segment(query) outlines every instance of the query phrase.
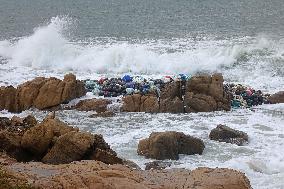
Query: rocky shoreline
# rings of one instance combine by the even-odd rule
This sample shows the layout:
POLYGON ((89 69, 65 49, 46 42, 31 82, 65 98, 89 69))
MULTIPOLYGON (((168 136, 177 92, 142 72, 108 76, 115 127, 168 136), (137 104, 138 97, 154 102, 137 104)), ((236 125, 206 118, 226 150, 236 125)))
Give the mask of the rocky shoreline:
MULTIPOLYGON (((4 152, 0 154, 0 185, 10 188, 20 185, 24 188, 205 188, 241 188, 251 188, 249 181, 243 173, 230 169, 212 168, 199 168, 195 170, 175 169, 167 169, 163 162, 155 161, 148 165, 148 170, 142 170, 134 163, 117 156, 116 152, 106 143, 102 135, 84 132, 72 127, 56 118, 55 112, 51 112, 40 124, 32 115, 22 118, 15 116, 11 118, 0 118, 0 149, 4 152)), ((120 111, 129 112, 165 113, 184 113, 217 111, 221 110, 230 111, 234 99, 230 92, 223 83, 223 78, 221 74, 215 74, 211 76, 206 75, 196 76, 185 82, 177 81, 172 81, 164 85, 159 96, 155 94, 133 94, 127 95, 122 98, 120 111)), ((91 118, 115 116, 114 112, 109 110, 109 106, 113 104, 112 99, 89 99, 79 101, 76 105, 69 107, 60 106, 74 99, 84 96, 88 90, 83 82, 76 79, 75 75, 69 74, 62 80, 54 78, 37 78, 16 87, 0 87, 0 111, 5 109, 11 112, 19 112, 33 107, 40 110, 53 109, 75 109, 79 111, 97 111, 91 118)), ((148 137, 140 141, 138 146, 137 153, 146 157, 159 160, 172 159, 178 159, 180 154, 202 154, 205 146, 202 140, 176 131, 154 132, 148 137)), ((210 132, 209 138, 216 141, 242 145, 249 141, 249 136, 244 132, 232 129, 224 125, 219 125, 210 132)), ((268 97, 270 103, 283 103, 283 91, 268 97)), ((240 94, 244 94, 244 89, 240 89, 240 94)))

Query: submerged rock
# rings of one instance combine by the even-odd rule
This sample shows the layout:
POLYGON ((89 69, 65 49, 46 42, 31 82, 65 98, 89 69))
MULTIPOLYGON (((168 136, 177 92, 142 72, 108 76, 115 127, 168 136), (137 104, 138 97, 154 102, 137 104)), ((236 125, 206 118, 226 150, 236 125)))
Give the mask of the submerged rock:
POLYGON ((152 161, 154 162, 145 163, 146 167, 145 166, 145 170, 149 170, 153 169, 158 170, 162 170, 166 168, 171 166, 172 163, 171 162, 157 161, 152 161))
POLYGON ((71 74, 65 75, 63 80, 58 79, 53 77, 50 78, 38 77, 30 81, 28 81, 20 85, 16 89, 12 86, 6 87, 0 87, 0 110, 6 109, 11 112, 20 112, 27 109, 33 107, 37 108, 41 110, 53 107, 63 103, 66 103, 73 99, 80 97, 86 94, 84 83, 76 79, 75 75, 71 74))
POLYGON ((111 117, 115 116, 115 113, 111 111, 104 111, 106 112, 102 112, 90 115, 89 117, 92 118, 103 117, 107 118, 105 117, 111 117))
POLYGON ((205 146, 202 140, 185 134, 181 132, 169 131, 165 132, 154 132, 146 139, 140 140, 138 145, 138 149, 137 151, 139 155, 142 155, 148 158, 152 158, 160 160, 167 159, 171 159, 175 160, 179 159, 179 154, 185 154, 189 155, 198 154, 202 154, 203 150, 204 150, 205 146))
POLYGON ((230 143, 235 144, 239 146, 243 145, 243 144, 248 142, 248 135, 244 132, 236 130, 224 125, 219 125, 214 129, 210 131, 209 138, 212 140, 217 140, 215 141, 230 143))

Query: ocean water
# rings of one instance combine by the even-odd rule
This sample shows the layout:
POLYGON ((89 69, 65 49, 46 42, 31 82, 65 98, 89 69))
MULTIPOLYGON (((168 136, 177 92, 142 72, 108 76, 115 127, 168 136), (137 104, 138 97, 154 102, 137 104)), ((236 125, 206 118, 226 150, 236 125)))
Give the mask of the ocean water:
MULTIPOLYGON (((241 83, 266 92, 273 93, 284 89, 284 0, 241 0, 237 1, 221 0, 179 0, 175 1, 165 0, 115 0, 104 1, 92 0, 77 1, 33 0, 0 0, 0 86, 16 85, 38 76, 54 76, 62 78, 64 74, 71 72, 76 74, 79 79, 96 78, 103 76, 121 76, 126 73, 148 77, 158 77, 183 73, 193 75, 201 72, 212 73, 219 72, 223 74, 226 82, 241 83)), ((90 113, 67 111, 58 112, 58 116, 63 120, 83 130, 102 134, 120 156, 134 161, 143 167, 145 162, 152 161, 136 154, 138 141, 154 131, 177 130, 201 138, 205 141, 206 147, 203 155, 186 156, 182 155, 179 161, 172 161, 172 167, 177 167, 193 169, 200 166, 219 167, 228 167, 240 170, 248 176, 254 188, 267 189, 265 188, 284 189, 284 103, 275 105, 264 105, 248 109, 241 109, 223 112, 188 114, 165 114, 119 113, 115 118, 87 118, 90 113), (226 124, 231 127, 247 132, 249 136, 249 143, 241 147, 229 144, 215 142, 208 139, 208 133, 218 124, 226 124)), ((28 110, 19 115, 34 113, 40 120, 47 113, 34 110, 28 110)), ((13 116, 3 110, 0 116, 13 116)))

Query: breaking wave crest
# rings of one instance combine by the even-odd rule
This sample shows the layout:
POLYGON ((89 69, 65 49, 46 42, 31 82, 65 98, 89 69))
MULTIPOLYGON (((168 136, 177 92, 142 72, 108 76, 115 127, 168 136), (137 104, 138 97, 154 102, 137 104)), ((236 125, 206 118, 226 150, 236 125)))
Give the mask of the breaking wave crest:
POLYGON ((283 86, 284 68, 284 41, 274 41, 264 37, 253 38, 249 37, 238 38, 222 40, 215 40, 208 38, 202 38, 198 39, 194 38, 182 39, 161 40, 127 41, 94 39, 91 43, 76 42, 69 40, 65 33, 70 31, 69 27, 72 23, 71 19, 55 17, 51 19, 51 23, 35 29, 33 34, 13 41, 6 40, 0 42, 0 60, 5 61, 10 66, 22 66, 37 70, 60 71, 71 71, 102 74, 108 73, 119 74, 128 73, 149 75, 158 74, 175 74, 179 73, 194 74, 198 72, 222 72, 228 81, 244 82, 261 87, 269 86, 273 85, 275 87, 283 86))

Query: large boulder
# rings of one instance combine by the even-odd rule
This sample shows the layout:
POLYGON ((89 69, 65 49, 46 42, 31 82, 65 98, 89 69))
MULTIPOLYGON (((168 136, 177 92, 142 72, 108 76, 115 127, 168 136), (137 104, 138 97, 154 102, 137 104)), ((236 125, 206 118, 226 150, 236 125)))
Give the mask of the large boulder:
POLYGON ((218 125, 217 127, 210 131, 209 138, 216 141, 230 143, 235 144, 240 146, 248 142, 248 135, 244 132, 236 130, 224 125, 218 125))
POLYGON ((269 97, 268 98, 269 103, 273 104, 280 103, 284 103, 284 91, 279 91, 281 92, 278 92, 274 94, 269 97))
POLYGON ((75 75, 71 74, 66 74, 63 80, 58 79, 53 77, 50 78, 38 77, 30 81, 28 81, 18 86, 16 90, 13 86, 5 87, 0 87, 0 110, 6 109, 11 112, 20 112, 29 108, 34 107, 39 109, 43 109, 50 108, 69 101, 76 98, 80 97, 86 94, 84 83, 76 79, 75 75))
POLYGON ((78 129, 70 127, 65 123, 57 119, 45 119, 43 122, 27 130, 24 134, 21 142, 21 146, 28 151, 29 151, 40 159, 41 159, 55 140, 62 135, 63 135, 71 131, 78 131, 78 129))
POLYGON ((213 74, 212 76, 208 75, 201 75, 192 77, 191 79, 187 81, 186 87, 186 91, 184 99, 185 108, 186 112, 208 112, 220 110, 224 110, 229 111, 231 107, 230 102, 229 94, 227 94, 224 90, 223 81, 223 76, 220 74, 213 74))
POLYGON ((155 113, 159 112, 159 105, 158 98, 156 96, 150 95, 145 95, 147 96, 142 96, 141 98, 141 102, 140 111, 143 112, 151 113, 155 113))
POLYGON ((97 111, 95 112, 99 113, 107 111, 107 107, 110 103, 111 105, 111 101, 106 99, 97 99, 93 98, 95 99, 90 99, 82 100, 77 103, 74 108, 77 110, 82 111, 97 111))
POLYGON ((144 156, 148 158, 152 158, 160 160, 167 159, 171 159, 175 160, 179 159, 179 154, 185 154, 189 155, 196 154, 202 154, 203 150, 204 150, 205 146, 202 140, 185 134, 181 132, 169 131, 165 132, 154 132, 148 137, 150 138, 143 139, 139 141, 137 153, 144 156))
POLYGON ((70 162, 83 159, 84 156, 92 150, 94 139, 93 135, 89 133, 78 132, 76 131, 71 131, 59 137, 54 145, 47 154, 43 157, 42 162, 52 164, 59 164, 70 163, 70 162))

